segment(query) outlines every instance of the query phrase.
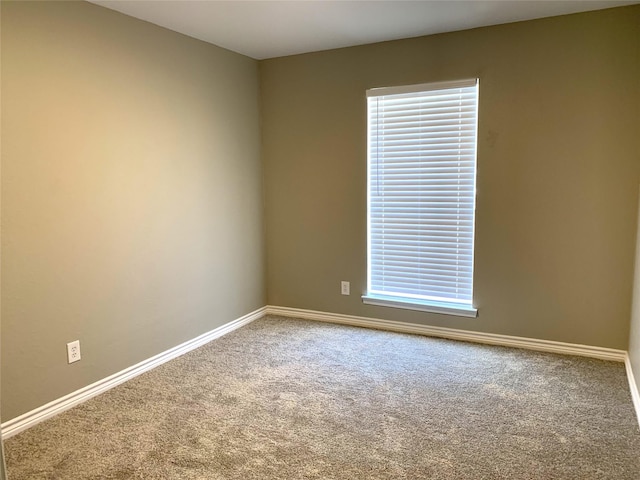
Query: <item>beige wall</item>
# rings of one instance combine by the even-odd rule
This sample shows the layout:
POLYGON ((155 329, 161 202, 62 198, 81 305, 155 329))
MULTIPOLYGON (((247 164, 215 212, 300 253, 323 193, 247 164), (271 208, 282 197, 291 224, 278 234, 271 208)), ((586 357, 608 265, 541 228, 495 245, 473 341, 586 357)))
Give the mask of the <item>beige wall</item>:
MULTIPOLYGON (((629 358, 635 379, 636 386, 640 389, 640 205, 638 209, 636 244, 635 271, 632 302, 632 311, 628 350, 629 358)), ((640 58, 640 43, 638 41, 636 55, 640 58)), ((637 148, 637 154, 640 158, 640 139, 637 148)), ((637 99, 638 111, 640 111, 640 95, 637 99)), ((640 74, 637 79, 638 90, 640 90, 640 74)), ((640 131, 640 126, 637 127, 640 131)))
POLYGON ((2 2, 2 417, 5 421, 257 309, 265 304, 259 120, 257 61, 88 3, 33 2, 2 2), (80 339, 83 360, 68 366, 65 343, 80 339))
POLYGON ((638 223, 638 229, 636 241, 635 276, 633 290, 632 314, 631 321, 630 336, 628 350, 630 362, 631 363, 636 385, 640 388, 640 214, 639 212, 638 223))
POLYGON ((268 304, 624 349, 628 341, 639 174, 639 87, 640 7, 636 6, 268 60, 260 63, 266 203, 268 304), (366 290, 366 88, 468 78, 480 77, 480 98, 475 278, 475 302, 480 318, 471 319, 363 305, 359 295, 366 290), (351 281, 352 296, 340 296, 339 281, 351 281))
MULTIPOLYGON (((5 467, 5 463, 3 447, 3 443, 0 438, 0 480, 6 480, 5 467)), ((2 123, 1 114, 2 110, 1 105, 2 96, 0 92, 0 126, 2 123)), ((0 8, 0 38, 1 36, 1 28, 2 8, 0 8)), ((2 149, 1 142, 2 136, 0 133, 0 153, 2 149)), ((0 86, 2 81, 1 78, 2 70, 0 67, 0 86)), ((1 294, 0 296, 0 317, 1 315, 1 294)), ((1 192, 1 176, 0 178, 0 194, 1 192)), ((0 329, 0 345, 1 343, 1 327, 0 329)), ((0 202, 0 212, 1 210, 1 200, 0 202)), ((0 252, 1 250, 1 241, 0 243, 0 252)), ((0 285, 1 283, 1 274, 0 276, 0 285)), ((1 291, 1 284, 0 286, 0 293, 1 291)), ((1 251, 0 253, 0 259, 1 257, 1 251)), ((0 171, 1 173, 1 166, 0 171)))

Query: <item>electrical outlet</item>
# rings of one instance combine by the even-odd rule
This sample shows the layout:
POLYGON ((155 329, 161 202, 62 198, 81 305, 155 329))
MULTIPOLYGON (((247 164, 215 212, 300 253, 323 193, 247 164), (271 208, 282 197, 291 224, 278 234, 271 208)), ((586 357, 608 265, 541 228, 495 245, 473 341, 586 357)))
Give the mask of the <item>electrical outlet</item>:
POLYGON ((81 358, 80 345, 79 340, 68 343, 67 344, 68 364, 73 363, 80 360, 81 358))
POLYGON ((346 281, 342 281, 341 284, 341 294, 344 295, 350 295, 350 282, 346 281))

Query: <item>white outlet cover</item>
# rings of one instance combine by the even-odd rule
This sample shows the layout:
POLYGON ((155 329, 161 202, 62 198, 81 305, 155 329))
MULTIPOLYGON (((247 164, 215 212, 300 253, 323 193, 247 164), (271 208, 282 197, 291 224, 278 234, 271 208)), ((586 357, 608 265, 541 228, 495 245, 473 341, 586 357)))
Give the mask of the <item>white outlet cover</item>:
POLYGON ((342 281, 341 284, 341 291, 342 295, 350 295, 350 282, 346 281, 342 281))
POLYGON ((79 361, 81 358, 80 345, 79 340, 67 343, 68 364, 73 363, 79 361))

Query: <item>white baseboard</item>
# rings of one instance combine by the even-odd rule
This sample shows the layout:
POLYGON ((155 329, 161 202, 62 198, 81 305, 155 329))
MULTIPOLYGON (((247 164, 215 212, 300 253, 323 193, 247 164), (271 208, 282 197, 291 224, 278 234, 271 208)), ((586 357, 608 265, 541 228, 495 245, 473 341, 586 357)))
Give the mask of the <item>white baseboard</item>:
POLYGON ((633 374, 632 367, 629 356, 626 354, 625 363, 626 371, 628 379, 632 400, 638 421, 640 427, 640 391, 636 382, 633 374))
POLYGON ((575 355, 614 361, 625 362, 632 397, 637 416, 640 423, 640 394, 631 370, 627 352, 621 350, 512 336, 493 334, 393 321, 300 309, 286 307, 266 306, 148 359, 49 403, 1 424, 2 437, 6 439, 141 374, 197 348, 207 343, 266 315, 277 315, 384 330, 480 343, 528 349, 555 353, 575 355))
POLYGON ((520 348, 547 352, 582 356, 620 362, 624 362, 627 355, 626 351, 614 349, 553 341, 479 332, 393 321, 300 309, 274 306, 266 306, 266 315, 278 315, 369 328, 422 335, 487 344, 520 348))
POLYGON ((15 418, 2 423, 1 427, 2 437, 6 439, 16 434, 87 400, 143 373, 180 356, 247 324, 265 315, 266 308, 262 307, 248 314, 170 349, 94 383, 15 418))

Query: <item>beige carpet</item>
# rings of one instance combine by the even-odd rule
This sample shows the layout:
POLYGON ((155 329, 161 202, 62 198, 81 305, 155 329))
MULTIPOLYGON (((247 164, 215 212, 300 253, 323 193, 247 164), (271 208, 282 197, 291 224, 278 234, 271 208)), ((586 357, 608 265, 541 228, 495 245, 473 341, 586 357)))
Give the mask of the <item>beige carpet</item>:
POLYGON ((12 438, 5 442, 10 480, 67 479, 489 479, 640 480, 640 434, 622 364, 575 357, 546 354, 296 320, 272 317, 262 319, 158 368, 12 438))

